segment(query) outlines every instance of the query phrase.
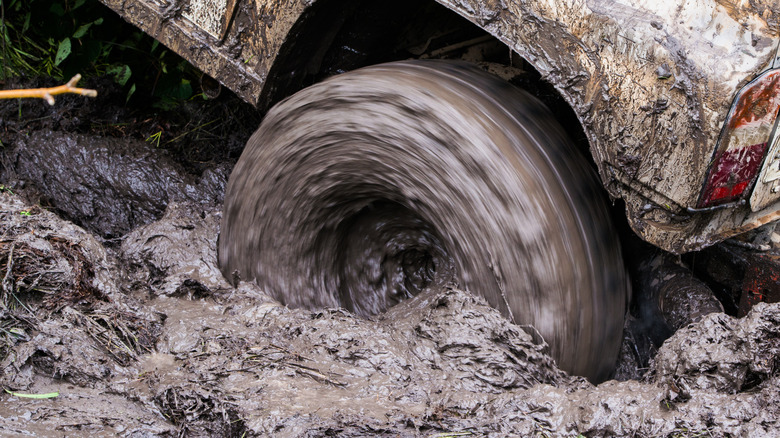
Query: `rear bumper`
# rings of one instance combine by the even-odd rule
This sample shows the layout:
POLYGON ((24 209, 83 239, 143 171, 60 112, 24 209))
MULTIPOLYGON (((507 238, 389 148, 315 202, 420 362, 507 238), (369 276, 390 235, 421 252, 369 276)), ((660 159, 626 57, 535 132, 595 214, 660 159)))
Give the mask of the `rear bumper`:
POLYGON ((731 207, 704 211, 691 211, 672 208, 669 204, 661 205, 646 198, 634 191, 625 190, 626 212, 631 226, 635 233, 648 242, 665 250, 677 254, 700 250, 724 240, 749 231, 774 221, 780 220, 780 198, 758 211, 753 211, 747 203, 731 207))

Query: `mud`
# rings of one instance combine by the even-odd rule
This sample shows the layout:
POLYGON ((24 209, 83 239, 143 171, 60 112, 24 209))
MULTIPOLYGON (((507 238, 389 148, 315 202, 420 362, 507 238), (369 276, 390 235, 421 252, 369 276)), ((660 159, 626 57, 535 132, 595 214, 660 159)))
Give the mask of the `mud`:
MULTIPOLYGON (((0 193, 0 275, 2 279, 0 385, 12 391, 37 394, 59 391, 57 398, 35 400, 0 394, 0 434, 7 436, 311 436, 433 436, 444 433, 474 436, 774 436, 780 416, 780 304, 760 304, 740 320, 716 312, 682 328, 661 346, 646 372, 627 359, 621 365, 631 367, 638 380, 609 381, 597 386, 558 370, 545 345, 536 343, 523 327, 511 323, 482 299, 452 287, 429 289, 369 320, 340 309, 314 311, 286 309, 250 282, 231 286, 216 267, 216 239, 221 214, 219 206, 201 202, 204 193, 160 207, 162 218, 133 228, 117 245, 7 191, 0 193)), ((125 159, 113 157, 115 174, 138 165, 137 155, 127 154, 125 159)), ((157 168, 159 175, 180 170, 161 161, 157 168)), ((169 181, 185 181, 191 176, 168 173, 169 181)))
MULTIPOLYGON (((87 78, 84 86, 98 90, 98 98, 88 100, 78 96, 60 95, 54 108, 35 100, 1 100, 0 108, 0 176, 3 186, 85 228, 100 238, 114 242, 136 227, 161 218, 169 201, 187 200, 202 204, 220 204, 229 169, 249 136, 257 126, 259 115, 228 92, 214 100, 195 99, 179 103, 175 110, 154 109, 143 98, 127 102, 123 90, 107 79, 87 78)), ((7 88, 29 88, 57 85, 51 78, 13 78, 4 83, 7 88)))
POLYGON ((147 224, 161 217, 169 202, 190 200, 198 203, 215 205, 221 203, 229 169, 223 166, 207 170, 197 179, 187 174, 169 158, 140 141, 127 141, 122 139, 45 131, 38 131, 22 139, 21 143, 9 157, 9 164, 18 179, 33 182, 36 191, 40 192, 40 202, 54 207, 66 217, 76 220, 84 227, 105 238, 120 237, 139 225, 147 224))
MULTIPOLYGON (((780 415, 780 382, 776 363, 780 350, 780 305, 761 304, 742 320, 716 313, 682 329, 664 344, 643 380, 593 385, 559 371, 542 346, 478 297, 450 288, 422 293, 372 320, 336 309, 315 312, 286 309, 247 282, 233 289, 216 273, 214 233, 219 212, 199 210, 197 205, 172 204, 164 218, 131 232, 113 258, 91 235, 43 210, 34 216, 18 215, 30 207, 10 194, 1 194, 5 239, 21 244, 33 232, 42 243, 55 237, 75 242, 95 273, 92 283, 102 299, 66 303, 57 310, 44 312, 42 297, 26 296, 25 302, 37 315, 25 338, 14 341, 2 363, 2 386, 23 393, 60 392, 55 399, 29 400, 5 394, 0 397, 0 430, 4 434, 54 436, 80 434, 135 436, 424 436, 457 431, 477 436, 494 436, 546 434, 550 436, 698 436, 773 436, 780 415), (150 327, 153 341, 123 351, 120 340, 141 334, 150 327), (89 323, 103 314, 113 314, 110 325, 89 323)), ((2 321, 24 312, 7 307, 2 321)), ((55 260, 68 257, 47 251, 55 260)))
MULTIPOLYGON (((472 436, 773 436, 780 413, 777 357, 780 346, 780 306, 761 304, 741 320, 720 313, 704 317, 687 308, 678 333, 664 343, 648 338, 639 312, 628 318, 616 379, 596 386, 558 370, 547 346, 534 341, 532 327, 515 325, 473 294, 432 282, 429 262, 409 252, 408 288, 419 293, 384 313, 363 319, 344 309, 289 310, 251 283, 224 278, 217 267, 216 240, 222 215, 220 201, 230 161, 206 160, 192 151, 204 145, 194 141, 186 154, 193 162, 172 161, 166 151, 141 141, 150 134, 136 127, 165 126, 177 136, 187 132, 158 119, 134 123, 135 131, 103 123, 110 117, 126 117, 127 112, 83 107, 63 96, 52 114, 41 109, 31 117, 31 104, 0 104, 0 130, 4 144, 0 192, 0 383, 8 391, 31 394, 60 393, 56 398, 35 400, 0 392, 0 436, 14 436, 420 436, 457 433, 472 436)), ((356 218, 372 227, 384 217, 381 203, 356 218)), ((206 156, 230 156, 228 151, 210 147, 206 156)), ((245 142, 238 130, 230 135, 228 144, 245 142)), ((441 238, 423 231, 417 239, 441 238)))

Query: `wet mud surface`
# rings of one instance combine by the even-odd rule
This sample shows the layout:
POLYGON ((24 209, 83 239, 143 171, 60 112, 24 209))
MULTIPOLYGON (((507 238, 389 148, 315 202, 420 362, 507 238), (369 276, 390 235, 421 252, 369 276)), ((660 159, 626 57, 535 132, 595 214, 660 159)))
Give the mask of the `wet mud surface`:
POLYGON ((22 139, 18 148, 8 158, 19 180, 34 181, 35 189, 41 193, 41 202, 54 206, 67 218, 75 218, 85 227, 105 238, 121 237, 136 226, 149 223, 161 216, 169 202, 177 200, 216 205, 221 202, 229 170, 225 166, 208 169, 197 179, 187 174, 168 157, 146 146, 145 142, 84 135, 37 131, 22 139))
POLYGON ((715 313, 689 320, 677 318, 680 328, 644 363, 634 360, 635 340, 624 339, 618 379, 595 385, 558 369, 547 346, 534 341, 531 328, 514 325, 480 298, 452 287, 431 288, 379 315, 364 319, 342 309, 310 310, 286 308, 250 282, 229 283, 217 268, 217 236, 222 212, 220 202, 229 160, 195 172, 136 139, 69 133, 48 128, 2 138, 6 147, 2 183, 15 182, 0 189, 0 385, 10 391, 28 394, 60 393, 57 397, 37 400, 0 393, 0 436, 75 436, 281 436, 431 436, 460 433, 464 436, 776 436, 780 411, 780 304, 759 304, 743 319, 715 313), (43 152, 29 149, 41 148, 83 166, 63 169, 48 163, 43 152), (144 168, 137 185, 122 187, 111 175, 130 175, 144 168), (87 151, 95 160, 78 161, 78 151, 87 151))
POLYGON ((215 235, 219 213, 190 204, 170 204, 163 219, 138 228, 126 236, 119 250, 107 250, 90 234, 44 210, 20 216, 31 207, 12 194, 0 194, 3 229, 2 255, 7 264, 13 246, 16 262, 5 279, 17 284, 14 294, 4 293, 3 325, 7 348, 0 366, 3 387, 23 393, 61 393, 54 399, 30 400, 5 394, 0 399, 0 430, 4 435, 63 436, 78 434, 136 436, 427 436, 447 432, 468 432, 474 436, 541 435, 556 436, 699 436, 773 436, 780 416, 780 383, 777 359, 780 354, 780 305, 759 304, 742 320, 716 313, 680 330, 663 345, 642 380, 609 381, 597 386, 559 371, 543 345, 535 344, 529 335, 472 294, 449 288, 423 293, 370 320, 342 310, 307 311, 284 308, 249 282, 234 288, 221 278, 215 264, 215 235), (57 279, 43 279, 38 284, 58 284, 58 291, 47 295, 25 285, 23 261, 37 250, 59 267, 57 279), (81 281, 74 259, 92 268, 81 281), (19 299, 25 307, 14 306, 10 300, 19 299))

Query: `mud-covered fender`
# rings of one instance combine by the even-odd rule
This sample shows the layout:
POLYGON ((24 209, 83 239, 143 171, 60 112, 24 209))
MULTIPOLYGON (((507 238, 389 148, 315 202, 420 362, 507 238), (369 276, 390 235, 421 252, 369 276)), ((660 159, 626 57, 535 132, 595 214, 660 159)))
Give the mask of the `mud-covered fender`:
POLYGON ((711 0, 687 0, 674 3, 649 0, 545 0, 514 2, 483 0, 439 0, 444 4, 500 39, 539 70, 545 79, 553 84, 578 115, 586 134, 603 183, 613 197, 626 199, 630 224, 644 239, 667 250, 681 252, 707 245, 743 222, 744 214, 731 217, 716 213, 692 220, 690 216, 677 214, 696 204, 724 120, 738 89, 772 65, 776 53, 780 2, 742 2, 736 7, 731 2, 711 0), (659 207, 664 211, 646 213, 659 207))
MULTIPOLYGON (((669 251, 682 252, 699 248, 779 216, 780 203, 762 212, 751 213, 749 208, 692 214, 686 209, 695 207, 724 121, 737 90, 774 63, 777 45, 780 0, 732 2, 724 0, 684 0, 673 3, 659 0, 435 0, 498 38, 532 65, 552 84, 575 111, 585 132, 602 181, 612 197, 625 199, 630 224, 642 238, 669 251)), ((297 57, 311 57, 310 63, 317 63, 317 49, 302 54, 288 51, 289 43, 302 38, 302 28, 320 49, 330 44, 339 26, 338 15, 345 15, 343 0, 100 0, 254 105, 266 107, 279 84, 273 78, 273 68, 297 57)))

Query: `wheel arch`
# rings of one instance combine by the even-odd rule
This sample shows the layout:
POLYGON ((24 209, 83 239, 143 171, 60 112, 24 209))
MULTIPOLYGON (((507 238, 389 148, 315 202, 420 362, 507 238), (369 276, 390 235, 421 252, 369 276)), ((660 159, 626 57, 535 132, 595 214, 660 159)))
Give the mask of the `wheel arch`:
MULTIPOLYGON (((259 110, 264 111, 288 96, 331 75, 379 63, 412 58, 419 55, 404 53, 403 42, 413 45, 427 38, 435 39, 437 32, 450 30, 446 26, 460 27, 455 38, 476 40, 489 36, 504 46, 503 59, 490 59, 493 63, 515 68, 528 73, 509 81, 539 98, 547 104, 581 149, 588 154, 596 165, 601 162, 601 153, 590 147, 596 134, 588 132, 588 105, 583 101, 584 93, 565 92, 575 83, 591 76, 567 50, 556 50, 553 56, 539 44, 523 44, 512 40, 512 32, 506 33, 488 17, 474 13, 464 4, 458 4, 444 0, 402 0, 389 5, 384 2, 367 2, 359 0, 318 0, 303 13, 290 30, 269 71, 258 100, 259 110), (434 24, 414 37, 406 34, 411 23, 434 24), (350 45, 356 43, 362 47, 357 48, 350 45)), ((422 57, 438 57, 426 52, 422 57)), ((572 41, 566 45, 577 45, 572 41)), ((510 71, 504 78, 509 79, 510 71)))
MULTIPOLYGON (((438 6, 438 13, 455 14, 494 38, 529 64, 539 77, 524 89, 538 95, 537 87, 547 83, 566 105, 552 109, 559 118, 575 115, 561 121, 563 126, 582 128, 573 134, 597 168, 602 185, 613 199, 624 199, 630 227, 644 240, 668 251, 680 253, 702 248, 723 239, 726 234, 736 232, 745 221, 745 208, 734 212, 693 214, 689 210, 697 202, 717 137, 736 90, 773 62, 778 33, 755 6, 733 9, 687 1, 676 4, 677 12, 700 20, 686 26, 658 4, 600 0, 534 0, 526 2, 501 2, 490 0, 432 0, 421 4, 438 6), (739 25, 749 17, 753 20, 750 26, 739 25)), ((364 17, 362 23, 372 23, 377 28, 391 17, 414 19, 423 16, 432 21, 436 16, 398 3, 372 21, 364 17)), ((290 52, 284 47, 268 78, 264 101, 271 104, 281 89, 278 73, 283 72, 290 52)), ((311 7, 347 11, 346 5, 362 8, 370 3, 353 0, 320 0, 311 7)), ((286 41, 291 47, 317 35, 303 20, 298 23, 302 31, 286 41)), ((337 21, 341 27, 329 47, 338 47, 337 35, 356 31, 347 21, 337 21)), ((334 73, 363 65, 343 66, 324 63, 334 73)), ((367 64, 397 60, 376 55, 367 64)), ((389 33, 399 35, 401 26, 391 27, 389 33)))
POLYGON ((748 207, 701 213, 688 211, 696 206, 719 133, 737 90, 774 63, 779 32, 775 24, 780 13, 775 0, 768 9, 754 3, 733 7, 726 1, 704 2, 685 0, 672 4, 626 0, 530 0, 522 2, 502 2, 495 0, 401 0, 392 3, 357 0, 186 0, 161 3, 153 0, 101 0, 102 2, 262 110, 303 87, 332 74, 379 62, 413 58, 370 47, 382 38, 365 38, 366 34, 399 37, 410 21, 423 24, 454 15, 500 41, 535 69, 539 76, 532 84, 550 84, 563 99, 577 123, 561 123, 565 126, 580 126, 603 185, 613 198, 625 199, 628 219, 634 231, 649 243, 678 254, 701 248, 776 217, 778 204, 755 216, 748 207), (341 44, 340 37, 353 32, 368 44, 363 51, 341 44))

